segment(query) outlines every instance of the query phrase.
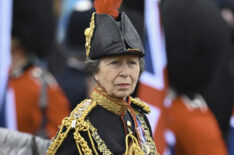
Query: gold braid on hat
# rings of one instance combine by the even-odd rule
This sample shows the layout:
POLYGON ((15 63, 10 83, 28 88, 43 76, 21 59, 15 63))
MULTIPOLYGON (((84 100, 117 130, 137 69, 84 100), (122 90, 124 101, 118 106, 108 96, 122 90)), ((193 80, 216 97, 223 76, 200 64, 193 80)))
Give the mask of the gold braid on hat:
POLYGON ((86 56, 89 57, 91 45, 91 41, 93 34, 94 29, 95 27, 95 23, 94 18, 95 20, 94 15, 95 17, 95 11, 92 15, 90 23, 90 27, 86 28, 84 32, 86 39, 85 47, 86 51, 86 56))
MULTIPOLYGON (((119 13, 118 14, 118 9, 120 6, 122 2, 122 0, 95 0, 94 4, 94 8, 96 9, 97 14, 108 14, 112 16, 113 18, 117 18, 119 13)), ((90 27, 86 28, 84 32, 84 33, 86 37, 86 42, 85 46, 86 50, 86 56, 89 57, 90 53, 91 46, 91 42, 93 34, 95 27, 95 17, 94 17, 96 13, 94 12, 92 15, 90 23, 90 27)))

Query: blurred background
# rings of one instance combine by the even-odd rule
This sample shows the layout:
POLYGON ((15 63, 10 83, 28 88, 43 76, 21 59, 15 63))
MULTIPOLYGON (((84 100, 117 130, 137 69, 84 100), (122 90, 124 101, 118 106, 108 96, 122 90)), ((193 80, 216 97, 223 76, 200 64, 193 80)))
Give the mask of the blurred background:
MULTIPOLYGON (((144 44, 146 52, 145 59, 145 69, 140 78, 136 90, 133 95, 139 97, 151 106, 151 113, 148 117, 152 127, 157 148, 160 154, 186 154, 190 155, 215 154, 219 155, 224 154, 234 155, 234 39, 234 0, 123 0, 120 10, 126 13, 136 28, 144 44)), ((92 12, 94 12, 93 1, 87 0, 0 0, 0 126, 12 130, 17 130, 46 138, 54 137, 58 126, 63 118, 68 115, 75 106, 87 97, 92 89, 94 82, 84 68, 85 54, 85 40, 84 31, 89 25, 92 12)))

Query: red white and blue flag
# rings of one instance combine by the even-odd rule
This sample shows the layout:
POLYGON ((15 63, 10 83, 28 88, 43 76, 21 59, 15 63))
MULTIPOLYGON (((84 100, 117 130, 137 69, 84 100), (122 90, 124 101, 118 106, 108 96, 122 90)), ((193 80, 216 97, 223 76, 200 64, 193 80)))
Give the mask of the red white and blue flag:
POLYGON ((158 150, 160 154, 165 154, 166 152, 167 145, 165 141, 165 133, 166 129, 165 118, 165 113, 163 104, 166 94, 167 85, 166 75, 166 66, 167 62, 166 60, 165 45, 164 34, 162 30, 160 15, 160 11, 159 6, 160 0, 145 0, 145 35, 144 46, 146 51, 145 60, 145 70, 142 74, 140 79, 140 83, 138 89, 138 95, 140 98, 151 106, 151 112, 148 117, 151 125, 154 136, 155 142, 158 150))

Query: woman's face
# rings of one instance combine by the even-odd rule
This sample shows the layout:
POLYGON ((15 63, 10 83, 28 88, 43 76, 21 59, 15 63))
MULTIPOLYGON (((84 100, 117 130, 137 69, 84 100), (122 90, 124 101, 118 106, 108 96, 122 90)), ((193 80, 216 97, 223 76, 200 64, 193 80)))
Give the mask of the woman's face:
POLYGON ((111 96, 123 99, 132 93, 134 90, 139 77, 140 70, 139 61, 139 56, 125 55, 124 56, 120 56, 108 57, 101 59, 99 66, 99 71, 96 75, 95 73, 95 78, 99 83, 107 92, 111 96))

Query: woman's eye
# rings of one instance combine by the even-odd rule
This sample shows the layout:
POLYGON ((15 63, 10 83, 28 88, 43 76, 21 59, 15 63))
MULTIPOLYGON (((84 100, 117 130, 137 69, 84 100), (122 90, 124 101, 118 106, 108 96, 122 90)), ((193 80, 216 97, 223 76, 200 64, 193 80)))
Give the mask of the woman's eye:
POLYGON ((110 64, 115 64, 113 65, 118 64, 119 64, 119 61, 111 61, 110 64))
POLYGON ((130 61, 127 63, 132 64, 137 64, 137 62, 135 61, 130 61))

